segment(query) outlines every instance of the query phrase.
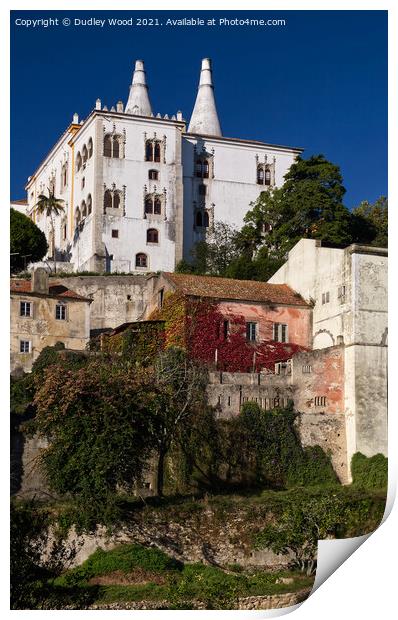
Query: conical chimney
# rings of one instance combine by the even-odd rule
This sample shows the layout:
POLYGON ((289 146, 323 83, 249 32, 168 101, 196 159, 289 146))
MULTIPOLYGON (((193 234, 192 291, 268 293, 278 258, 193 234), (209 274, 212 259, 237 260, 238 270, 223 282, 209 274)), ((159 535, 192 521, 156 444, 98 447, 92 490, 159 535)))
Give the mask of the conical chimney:
POLYGON ((148 93, 148 88, 146 82, 146 77, 144 68, 144 64, 142 60, 137 60, 135 64, 135 68, 130 89, 128 101, 126 106, 125 113, 143 116, 151 116, 152 111, 148 93))
POLYGON ((193 133, 205 135, 221 136, 222 135, 215 102, 212 79, 211 60, 207 58, 202 60, 201 72, 197 96, 194 108, 188 129, 188 133, 193 133))

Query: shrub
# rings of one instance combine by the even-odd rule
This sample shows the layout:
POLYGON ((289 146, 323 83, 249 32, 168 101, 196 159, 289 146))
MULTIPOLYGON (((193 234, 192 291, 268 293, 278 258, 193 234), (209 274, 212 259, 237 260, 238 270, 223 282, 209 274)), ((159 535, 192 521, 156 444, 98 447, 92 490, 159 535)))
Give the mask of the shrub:
POLYGON ((141 568, 145 570, 153 572, 176 571, 181 569, 182 564, 173 558, 168 556, 160 550, 155 548, 146 548, 139 545, 131 544, 126 544, 109 551, 98 549, 81 565, 70 571, 56 580, 55 585, 60 586, 72 586, 80 584, 87 581, 95 576, 107 574, 117 571, 121 571, 125 573, 130 572, 136 568, 141 568))
POLYGON ((369 458, 359 452, 358 452, 353 455, 351 463, 351 469, 353 481, 353 485, 365 489, 383 489, 387 488, 388 480, 388 459, 383 455, 379 453, 369 458))

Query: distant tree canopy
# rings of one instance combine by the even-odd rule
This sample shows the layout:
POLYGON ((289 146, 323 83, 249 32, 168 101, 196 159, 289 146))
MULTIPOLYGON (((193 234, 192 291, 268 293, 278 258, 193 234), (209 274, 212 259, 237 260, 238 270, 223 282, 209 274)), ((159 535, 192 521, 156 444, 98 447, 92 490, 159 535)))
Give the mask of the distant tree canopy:
MULTIPOLYGON (((353 210, 353 215, 357 222, 369 232, 371 233, 368 242, 377 247, 388 247, 388 200, 386 196, 382 196, 373 203, 370 203, 366 200, 361 202, 360 205, 353 210)), ((366 238, 361 241, 366 241, 366 238)))
POLYGON ((268 280, 284 262, 290 249, 302 238, 318 239, 335 247, 345 247, 353 243, 362 243, 387 246, 387 199, 382 197, 373 204, 364 201, 352 212, 342 203, 346 192, 339 167, 329 161, 322 155, 316 155, 306 159, 298 157, 284 177, 285 181, 281 187, 262 192, 244 218, 244 226, 238 232, 226 224, 215 224, 214 231, 209 231, 206 239, 196 244, 192 252, 192 261, 179 264, 177 271, 223 276, 241 279, 268 280))
POLYGON ((19 212, 11 208, 10 213, 10 240, 11 266, 11 271, 15 273, 23 269, 27 263, 39 261, 45 256, 48 247, 45 235, 34 223, 30 218, 19 212))

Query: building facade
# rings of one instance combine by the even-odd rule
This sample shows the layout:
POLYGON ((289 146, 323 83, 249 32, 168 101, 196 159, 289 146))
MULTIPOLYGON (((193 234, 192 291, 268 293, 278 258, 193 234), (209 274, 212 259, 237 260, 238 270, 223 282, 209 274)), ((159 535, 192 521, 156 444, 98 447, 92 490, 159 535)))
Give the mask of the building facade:
POLYGON ((294 287, 306 300, 313 302, 313 349, 322 349, 340 344, 344 344, 344 408, 346 420, 347 449, 349 461, 354 453, 360 451, 368 457, 380 452, 387 456, 387 349, 388 344, 387 285, 388 249, 356 245, 341 249, 324 247, 316 240, 302 239, 289 253, 288 261, 270 278, 269 283, 284 283, 294 287))
POLYGON ((182 257, 188 259, 195 241, 205 238, 207 230, 219 220, 239 229, 252 201, 256 200, 260 192, 282 184, 284 175, 302 149, 268 144, 258 141, 242 140, 222 136, 214 98, 210 59, 203 59, 197 98, 188 129, 180 111, 170 117, 154 115, 149 98, 143 61, 136 62, 127 105, 120 101, 109 109, 98 100, 93 111, 82 122, 76 113, 71 123, 28 181, 26 212, 45 233, 51 249, 53 232, 50 219, 38 213, 36 207, 39 195, 54 192, 55 196, 63 200, 64 212, 55 219, 55 258, 72 266, 74 271, 93 270, 99 272, 128 272, 173 271, 182 257))
POLYGON ((31 280, 13 279, 10 286, 11 304, 10 316, 11 320, 11 372, 15 373, 21 370, 28 372, 44 347, 54 345, 59 342, 63 343, 66 349, 79 350, 84 350, 89 340, 90 332, 90 316, 89 311, 91 299, 83 297, 75 292, 58 283, 49 284, 48 273, 42 268, 33 271, 31 280))
POLYGON ((288 286, 271 284, 262 282, 163 272, 149 280, 153 292, 149 297, 145 318, 151 317, 153 312, 161 309, 167 294, 180 292, 185 298, 200 300, 209 300, 215 303, 219 312, 224 318, 226 332, 233 327, 235 319, 242 319, 245 323, 246 339, 255 345, 264 342, 290 343, 310 349, 312 341, 312 308, 304 299, 288 286))

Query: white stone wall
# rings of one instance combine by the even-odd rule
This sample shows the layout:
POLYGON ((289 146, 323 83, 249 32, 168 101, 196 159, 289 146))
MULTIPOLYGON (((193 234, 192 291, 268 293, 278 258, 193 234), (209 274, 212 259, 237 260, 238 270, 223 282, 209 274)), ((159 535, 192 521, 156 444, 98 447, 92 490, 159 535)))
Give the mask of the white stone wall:
POLYGON ((313 347, 319 349, 343 342, 345 346, 345 411, 348 460, 358 450, 369 456, 380 452, 387 455, 387 250, 353 245, 344 250, 321 247, 315 240, 302 239, 290 252, 288 260, 269 281, 275 283, 285 283, 291 286, 308 301, 313 300, 313 347), (340 286, 345 286, 345 298, 338 297, 340 286), (329 301, 322 304, 322 295, 329 293, 329 301))

